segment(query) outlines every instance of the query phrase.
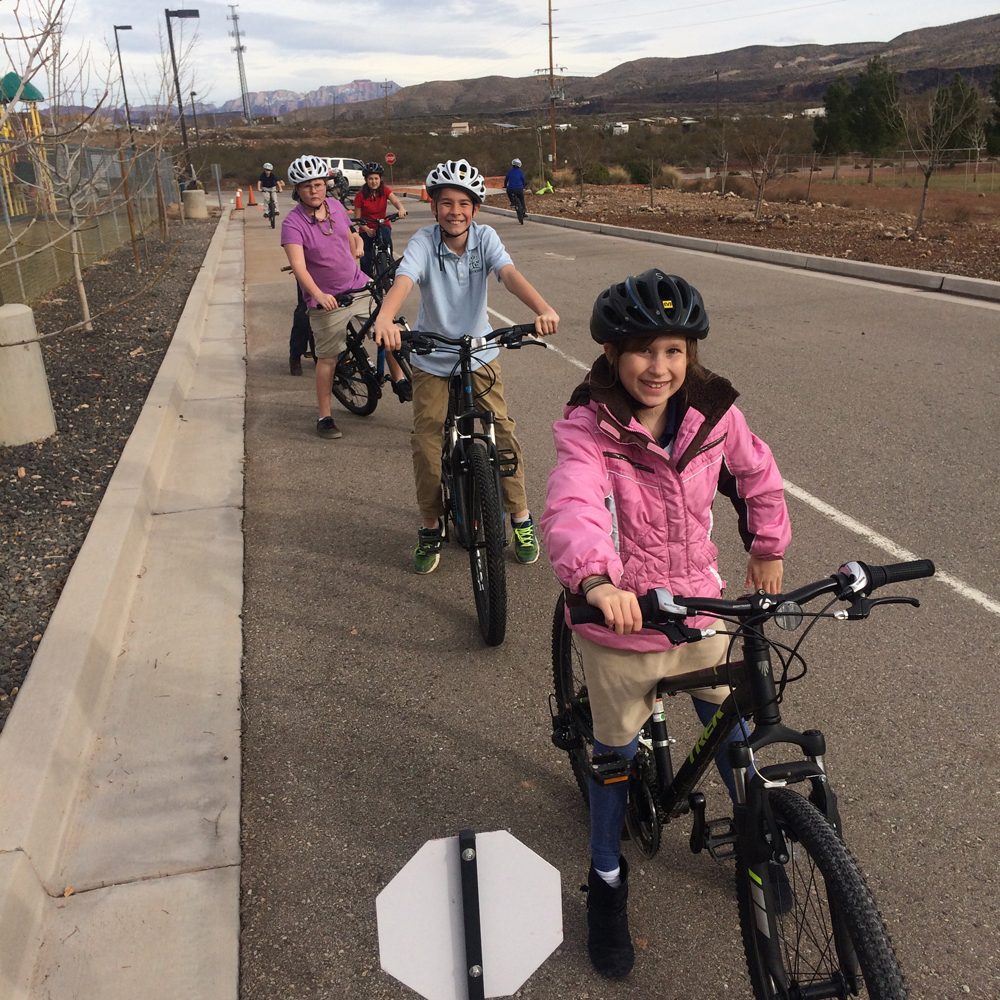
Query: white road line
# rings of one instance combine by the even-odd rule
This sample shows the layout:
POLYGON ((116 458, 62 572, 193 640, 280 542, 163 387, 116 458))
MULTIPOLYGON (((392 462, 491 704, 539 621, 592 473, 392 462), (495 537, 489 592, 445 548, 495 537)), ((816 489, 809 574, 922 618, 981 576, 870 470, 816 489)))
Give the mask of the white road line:
MULTIPOLYGON (((590 372, 591 366, 580 361, 567 354, 547 340, 536 338, 536 340, 549 350, 556 353, 569 363, 586 372, 590 372)), ((490 307, 487 307, 487 312, 495 318, 502 324, 507 326, 511 326, 515 325, 515 321, 501 314, 490 307)))
MULTIPOLYGON (((784 486, 786 492, 853 533, 857 534, 888 554, 902 561, 912 561, 922 557, 900 546, 891 540, 785 479, 784 486)), ((969 585, 945 571, 937 569, 934 578, 954 590, 962 596, 976 603, 993 614, 1000 616, 1000 604, 985 593, 969 585)))
MULTIPOLYGON (((872 529, 785 479, 783 484, 786 492, 844 528, 864 538, 878 548, 900 561, 913 561, 923 557, 913 553, 872 529)), ((993 599, 987 594, 975 588, 947 572, 937 568, 934 578, 964 597, 976 603, 994 615, 1000 616, 1000 603, 993 599)), ((545 340, 545 346, 562 357, 571 364, 585 371, 590 371, 590 366, 569 355, 545 340)), ((488 312, 505 325, 514 325, 514 321, 488 307, 488 312)))

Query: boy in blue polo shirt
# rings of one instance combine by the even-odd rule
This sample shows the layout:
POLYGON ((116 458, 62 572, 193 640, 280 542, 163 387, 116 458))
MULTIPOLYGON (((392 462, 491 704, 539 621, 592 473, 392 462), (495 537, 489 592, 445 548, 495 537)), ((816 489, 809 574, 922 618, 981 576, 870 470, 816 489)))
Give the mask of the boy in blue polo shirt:
MULTIPOLYGON (((486 311, 488 275, 492 270, 509 290, 535 313, 535 330, 542 335, 556 333, 559 317, 515 267, 494 229, 473 222, 485 195, 485 184, 479 171, 464 159, 438 164, 427 177, 426 185, 437 224, 418 231, 408 242, 404 257, 374 325, 375 336, 390 344, 398 335, 392 321, 415 283, 422 291, 416 329, 438 332, 457 341, 463 336, 481 337, 491 330, 486 311)), ((443 530, 443 509, 440 485, 441 430, 447 414, 449 379, 454 363, 453 357, 433 354, 412 356, 414 424, 411 441, 418 504, 422 521, 414 558, 416 573, 431 573, 439 564, 443 530)), ((538 558, 539 548, 526 497, 520 446, 514 434, 515 422, 508 416, 498 358, 499 347, 478 353, 473 361, 478 404, 494 412, 497 448, 514 450, 518 458, 516 474, 502 478, 505 511, 511 515, 515 556, 520 563, 534 563, 538 558)))

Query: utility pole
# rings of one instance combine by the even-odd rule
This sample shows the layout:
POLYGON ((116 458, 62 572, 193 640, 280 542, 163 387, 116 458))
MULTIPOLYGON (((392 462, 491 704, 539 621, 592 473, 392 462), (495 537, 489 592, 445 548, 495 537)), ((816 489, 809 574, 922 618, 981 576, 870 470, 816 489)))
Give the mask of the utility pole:
POLYGON ((241 96, 243 107, 243 116, 248 127, 254 125, 252 110, 244 68, 243 54, 245 47, 241 42, 240 30, 236 10, 238 4, 229 4, 232 14, 226 17, 233 22, 233 29, 229 34, 234 38, 236 43, 232 50, 237 54, 241 96))
POLYGON ((555 109, 555 100, 553 44, 552 0, 548 0, 549 62, 550 117, 552 172, 556 170, 557 163, 556 156, 555 109))
POLYGON ((720 71, 715 69, 714 73, 716 78, 716 120, 720 121, 720 71))
POLYGON ((384 99, 386 126, 386 136, 385 140, 386 152, 390 151, 389 107, 388 100, 390 86, 387 79, 382 86, 384 93, 384 99))

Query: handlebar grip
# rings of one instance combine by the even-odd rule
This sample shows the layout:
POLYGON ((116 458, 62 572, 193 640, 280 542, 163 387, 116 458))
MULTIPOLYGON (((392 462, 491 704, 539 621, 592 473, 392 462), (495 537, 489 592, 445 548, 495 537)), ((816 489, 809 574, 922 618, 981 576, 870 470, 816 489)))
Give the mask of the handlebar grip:
MULTIPOLYGON (((590 605, 570 607, 570 620, 572 624, 605 624, 605 617, 603 612, 599 609, 590 605)), ((658 605, 655 597, 651 593, 637 597, 644 622, 649 621, 655 621, 655 617, 658 610, 658 605)))
POLYGON ((871 585, 870 592, 887 584, 903 582, 933 576, 936 568, 931 560, 916 560, 908 562, 883 566, 873 566, 861 563, 869 578, 871 585))

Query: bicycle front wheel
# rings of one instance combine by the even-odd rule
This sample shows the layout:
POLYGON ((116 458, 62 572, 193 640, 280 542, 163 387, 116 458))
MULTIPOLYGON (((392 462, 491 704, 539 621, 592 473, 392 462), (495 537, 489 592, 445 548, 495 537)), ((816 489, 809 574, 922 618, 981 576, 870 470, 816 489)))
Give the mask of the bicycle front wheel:
POLYGON ((770 806, 785 838, 790 857, 784 868, 792 898, 786 912, 767 915, 763 881, 769 879, 768 869, 781 866, 764 864, 750 867, 737 856, 736 883, 741 928, 752 987, 757 1000, 783 1000, 787 997, 866 997, 872 1000, 906 1000, 907 990, 884 923, 856 861, 825 817, 810 801, 788 788, 770 791, 770 806))
POLYGON ((582 663, 582 657, 573 632, 565 622, 565 596, 561 594, 555 607, 552 629, 552 660, 554 689, 557 707, 560 743, 565 746, 573 773, 585 803, 589 803, 590 780, 589 775, 589 760, 593 743, 593 723, 582 663))
POLYGON ((473 442, 468 451, 467 494, 470 566, 478 618, 483 638, 489 646, 497 646, 505 640, 507 612, 506 580, 503 550, 505 541, 503 517, 495 471, 483 446, 473 442))
POLYGON ((364 346, 359 343, 347 348, 338 361, 334 375, 333 394, 342 405, 351 412, 360 416, 370 415, 376 408, 381 392, 377 377, 364 346))

